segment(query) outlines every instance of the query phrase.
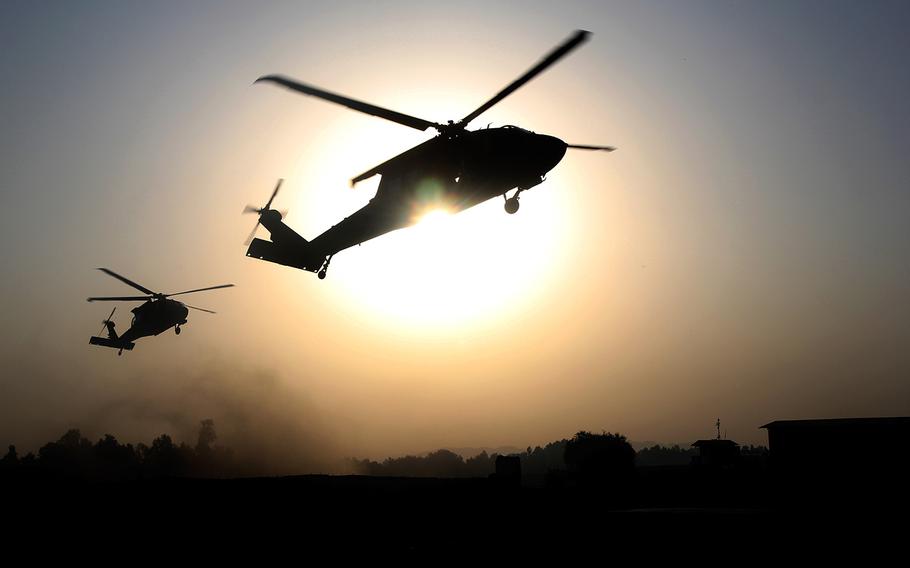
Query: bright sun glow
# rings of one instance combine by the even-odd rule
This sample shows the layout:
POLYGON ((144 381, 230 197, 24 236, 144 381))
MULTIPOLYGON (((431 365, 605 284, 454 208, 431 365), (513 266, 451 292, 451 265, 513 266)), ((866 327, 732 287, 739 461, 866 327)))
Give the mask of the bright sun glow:
POLYGON ((558 231, 565 226, 558 216, 550 217, 552 200, 544 198, 538 201, 539 211, 535 213, 530 206, 513 216, 505 213, 499 199, 454 215, 441 211, 429 212, 415 226, 392 233, 349 251, 349 262, 340 263, 332 277, 337 278, 346 298, 366 307, 385 321, 423 329, 434 326, 450 327, 457 324, 488 321, 507 315, 510 311, 524 307, 546 279, 559 242, 558 231))
MULTIPOLYGON (((360 318, 369 313, 377 326, 422 332, 432 329, 456 331, 461 325, 491 323, 534 305, 561 259, 565 241, 567 201, 559 196, 563 189, 555 179, 522 194, 521 210, 512 216, 503 211, 503 198, 496 198, 454 215, 439 209, 426 212, 414 226, 392 232, 343 251, 334 258, 323 285, 331 287, 326 297, 334 297, 340 310, 360 318)), ((357 186, 356 190, 345 189, 343 181, 360 172, 344 157, 325 152, 323 162, 314 162, 311 154, 299 168, 319 176, 288 190, 297 192, 288 223, 309 240, 367 203, 376 191, 378 176, 357 186)), ((358 140, 363 152, 380 151, 364 163, 378 163, 388 158, 389 140, 374 145, 358 140)), ((400 144, 403 150, 414 143, 404 140, 400 144)), ((360 148, 349 148, 355 156, 360 148)))
POLYGON ((434 209, 424 214, 418 222, 418 226, 440 226, 448 220, 451 215, 449 211, 442 209, 434 209))

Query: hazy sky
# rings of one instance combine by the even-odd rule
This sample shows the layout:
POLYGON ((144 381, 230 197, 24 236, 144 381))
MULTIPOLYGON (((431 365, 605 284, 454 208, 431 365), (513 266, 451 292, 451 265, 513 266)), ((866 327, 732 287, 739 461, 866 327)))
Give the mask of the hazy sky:
MULTIPOLYGON (((583 429, 618 431, 635 440, 686 442, 711 435, 716 417, 737 442, 765 443, 760 425, 773 419, 910 414, 910 64, 910 5, 906 2, 312 2, 4 2, 0 3, 0 242, 3 375, 0 379, 0 442, 31 450, 75 426, 94 439, 109 431, 124 441, 145 441, 162 432, 188 439, 200 419, 213 417, 225 444, 299 448, 296 469, 319 468, 338 456, 380 457, 447 447, 543 444, 583 429), (239 214, 245 204, 264 202, 279 176, 287 180, 274 206, 291 210, 286 222, 310 239, 372 198, 377 179, 350 190, 348 179, 431 136, 253 80, 276 72, 433 121, 459 118, 474 109, 580 27, 594 33, 587 44, 475 121, 474 126, 515 124, 574 143, 615 144, 614 154, 570 152, 545 183, 524 194, 520 213, 509 217, 496 199, 434 226, 406 229, 337 255, 327 278, 245 258, 243 242, 255 219, 239 214), (85 303, 86 296, 131 292, 93 268, 109 267, 164 293, 232 281, 238 287, 193 296, 192 303, 220 313, 192 313, 184 334, 145 339, 124 356, 87 344, 112 306, 85 303)), ((122 305, 115 320, 125 329, 131 305, 122 305)))

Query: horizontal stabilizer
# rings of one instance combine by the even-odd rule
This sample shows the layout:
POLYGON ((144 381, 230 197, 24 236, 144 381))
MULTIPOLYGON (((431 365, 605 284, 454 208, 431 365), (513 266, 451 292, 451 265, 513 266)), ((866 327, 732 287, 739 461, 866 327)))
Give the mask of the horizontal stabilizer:
POLYGON ((107 338, 92 336, 90 339, 90 344, 113 348, 115 349, 132 350, 135 344, 132 342, 124 342, 107 338))
POLYGON ((316 272, 322 264, 325 257, 309 258, 303 247, 295 247, 284 245, 280 245, 276 243, 256 238, 251 243, 246 254, 247 256, 279 264, 309 271, 316 272))

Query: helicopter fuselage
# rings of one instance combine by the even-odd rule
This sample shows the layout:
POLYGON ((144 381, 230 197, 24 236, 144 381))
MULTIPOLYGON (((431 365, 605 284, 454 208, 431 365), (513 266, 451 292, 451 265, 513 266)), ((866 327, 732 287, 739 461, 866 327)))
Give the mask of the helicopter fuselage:
POLYGON ((538 134, 513 126, 472 131, 462 131, 450 137, 443 134, 419 145, 368 173, 382 176, 376 195, 362 208, 310 241, 306 241, 283 223, 279 211, 267 210, 262 212, 261 222, 272 234, 272 243, 255 238, 247 255, 316 272, 328 258, 340 251, 395 230, 415 224, 427 212, 440 209, 455 213, 516 189, 520 192, 541 183, 548 172, 560 162, 566 152, 567 144, 555 137, 538 134))
POLYGON ((157 335, 166 330, 177 327, 187 322, 188 310, 182 302, 166 298, 164 299, 150 300, 131 310, 134 315, 130 328, 119 337, 120 342, 129 343, 141 337, 157 335))
POLYGON ((568 144, 555 137, 537 134, 514 126, 469 131, 467 125, 544 71, 588 39, 590 32, 581 29, 577 31, 495 95, 458 121, 450 120, 445 124, 406 114, 319 88, 279 74, 263 75, 255 81, 273 84, 421 131, 435 129, 439 135, 355 177, 353 184, 376 175, 382 176, 376 195, 369 203, 311 241, 306 240, 283 223, 281 213, 269 208, 280 186, 280 180, 265 207, 246 206, 244 213, 258 213, 259 219, 251 235, 247 256, 318 273, 320 279, 324 278, 333 254, 394 230, 414 224, 426 213, 436 208, 458 212, 500 195, 505 198, 504 209, 511 215, 519 210, 519 193, 542 182, 546 173, 560 162, 568 148, 587 150, 614 151, 612 146, 568 144), (252 239, 260 223, 270 231, 272 240, 252 239), (515 188, 516 192, 510 196, 505 193, 515 188))
POLYGON ((176 334, 180 334, 180 325, 187 323, 188 308, 214 314, 211 310, 190 305, 171 299, 172 296, 182 295, 218 289, 233 287, 233 284, 224 284, 166 294, 154 291, 107 268, 97 268, 102 272, 141 292, 142 296, 115 296, 89 297, 86 301, 118 301, 131 302, 142 301, 141 305, 131 310, 134 315, 129 329, 121 335, 117 335, 113 318, 116 308, 112 310, 108 318, 103 321, 108 337, 91 336, 89 344, 118 349, 120 354, 125 350, 133 350, 135 339, 159 334, 173 326, 176 334))

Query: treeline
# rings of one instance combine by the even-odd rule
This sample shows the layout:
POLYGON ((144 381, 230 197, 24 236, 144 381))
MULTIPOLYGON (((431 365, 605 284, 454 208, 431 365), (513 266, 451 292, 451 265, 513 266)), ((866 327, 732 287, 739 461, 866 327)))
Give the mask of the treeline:
MULTIPOLYGON (((546 476, 555 471, 576 470, 594 470, 627 471, 635 466, 635 451, 623 435, 609 433, 593 434, 582 430, 572 438, 552 442, 542 447, 538 446, 515 455, 520 458, 522 476, 546 476)), ((410 455, 398 458, 388 458, 380 462, 369 460, 350 459, 349 466, 354 473, 379 476, 432 477, 484 477, 494 473, 497 454, 482 453, 467 459, 444 448, 422 456, 410 455)))
POLYGON ((489 455, 484 451, 477 455, 466 459, 455 453, 445 449, 441 449, 420 457, 410 455, 397 458, 388 458, 381 462, 372 461, 367 459, 359 460, 355 458, 350 460, 348 466, 353 473, 364 475, 400 477, 485 477, 494 471, 496 454, 489 455))
MULTIPOLYGON (((349 460, 347 469, 356 474, 365 475, 403 477, 485 477, 495 472, 497 453, 489 454, 485 451, 475 456, 466 459, 455 453, 445 449, 441 449, 421 456, 410 455, 378 461, 354 458, 349 460)), ((542 447, 530 448, 519 454, 523 475, 544 475, 550 470, 565 469, 564 452, 568 440, 563 439, 542 447)))
MULTIPOLYGON (((619 461, 638 467, 689 466, 699 451, 694 447, 667 446, 655 445, 635 451, 623 435, 606 433, 596 434, 582 431, 570 439, 562 439, 515 454, 520 458, 522 476, 544 477, 553 473, 572 469, 576 460, 577 448, 593 448, 592 452, 602 452, 606 455, 617 453, 622 456, 619 461), (568 447, 570 456, 566 455, 568 447)), ((348 463, 348 470, 356 474, 382 476, 426 477, 483 477, 494 473, 497 454, 482 453, 466 459, 448 450, 441 449, 422 456, 409 455, 380 461, 351 459, 348 463)), ((767 447, 746 445, 739 448, 742 456, 763 456, 768 454, 767 447)))
MULTIPOLYGON (((216 478, 261 475, 265 473, 258 465, 226 448, 214 444, 217 438, 214 422, 209 419, 201 421, 195 445, 176 443, 164 433, 149 444, 122 444, 112 435, 106 435, 93 444, 76 429, 69 430, 59 440, 43 445, 37 453, 20 457, 12 445, 0 462, 0 475, 5 477, 98 479, 103 480, 123 480, 165 477, 193 477, 216 478)), ((697 452, 694 448, 654 445, 635 452, 624 436, 610 433, 594 434, 582 431, 571 438, 559 440, 518 453, 523 476, 543 478, 564 472, 598 471, 627 472, 637 467, 672 466, 689 466, 697 452)), ((407 456, 379 461, 351 458, 343 466, 343 472, 370 476, 455 478, 486 477, 495 472, 497 454, 484 452, 466 459, 452 451, 441 449, 422 456, 407 456)), ((762 446, 741 446, 740 453, 744 456, 765 456, 768 449, 762 446)))
POLYGON ((149 444, 121 444, 113 435, 107 434, 94 443, 84 437, 78 429, 70 429, 59 440, 43 445, 35 456, 32 452, 20 458, 14 446, 10 446, 0 463, 0 473, 6 477, 124 480, 163 477, 230 477, 244 474, 244 466, 235 459, 232 450, 214 444, 217 437, 213 420, 208 419, 201 422, 196 443, 193 447, 185 443, 176 444, 166 433, 158 437, 149 444))
POLYGON ((643 467, 662 466, 685 466, 690 465, 694 456, 698 455, 697 449, 690 447, 680 447, 679 445, 667 446, 654 445, 640 449, 637 453, 636 458, 636 464, 643 467))

